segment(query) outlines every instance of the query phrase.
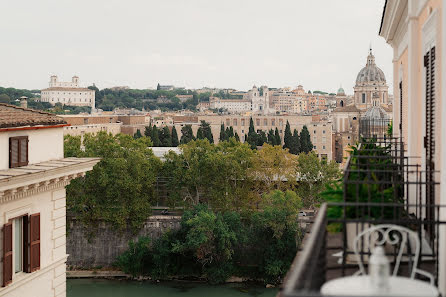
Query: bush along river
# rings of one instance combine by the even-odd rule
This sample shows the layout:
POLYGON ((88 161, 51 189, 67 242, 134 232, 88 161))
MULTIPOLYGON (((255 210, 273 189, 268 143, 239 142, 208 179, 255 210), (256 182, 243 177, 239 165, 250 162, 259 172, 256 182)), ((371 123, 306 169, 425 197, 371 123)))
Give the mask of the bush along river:
POLYGON ((156 283, 149 281, 111 280, 96 279, 67 279, 67 297, 143 297, 151 296, 164 297, 190 297, 194 296, 233 297, 243 296, 248 297, 252 296, 259 297, 273 297, 278 293, 278 288, 266 288, 257 284, 249 283, 235 283, 220 285, 210 285, 205 283, 185 282, 172 282, 174 281, 156 283))

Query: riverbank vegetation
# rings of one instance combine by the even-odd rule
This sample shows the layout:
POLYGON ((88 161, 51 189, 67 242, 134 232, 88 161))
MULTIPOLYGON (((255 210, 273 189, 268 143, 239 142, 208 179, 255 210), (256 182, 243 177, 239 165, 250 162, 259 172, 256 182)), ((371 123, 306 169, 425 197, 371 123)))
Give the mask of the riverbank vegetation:
POLYGON ((293 259, 302 238, 302 234, 297 224, 297 215, 302 206, 301 201, 295 193, 291 191, 284 192, 276 190, 264 196, 260 206, 264 211, 248 214, 234 211, 220 212, 213 211, 206 204, 200 204, 183 214, 180 230, 172 230, 151 244, 150 238, 142 237, 136 242, 130 242, 128 250, 117 258, 117 265, 121 270, 134 276, 149 276, 155 279, 166 279, 170 277, 188 278, 193 277, 205 279, 212 283, 222 283, 232 276, 238 276, 253 280, 260 280, 266 283, 275 284, 281 281, 293 259))
POLYGON ((298 226, 297 215, 302 208, 313 208, 321 201, 320 193, 327 183, 339 178, 340 174, 337 164, 321 160, 312 152, 295 155, 279 145, 274 146, 266 143, 260 148, 252 149, 250 144, 237 141, 234 136, 217 144, 209 142, 203 129, 203 139, 196 139, 180 145, 181 153, 168 152, 162 161, 153 155, 150 137, 143 136, 135 137, 120 134, 115 136, 101 132, 95 135, 86 134, 81 145, 81 137, 65 136, 65 157, 102 157, 101 161, 84 177, 74 180, 67 188, 67 211, 92 230, 101 222, 112 224, 118 232, 131 229, 135 235, 139 231, 155 205, 184 211, 180 229, 165 233, 160 239, 153 241, 149 238, 141 238, 136 242, 131 242, 128 251, 118 258, 117 264, 121 269, 134 275, 147 275, 157 279, 174 276, 203 278, 215 283, 223 282, 232 275, 261 280, 270 283, 279 283, 289 267, 301 240, 301 231, 298 226))

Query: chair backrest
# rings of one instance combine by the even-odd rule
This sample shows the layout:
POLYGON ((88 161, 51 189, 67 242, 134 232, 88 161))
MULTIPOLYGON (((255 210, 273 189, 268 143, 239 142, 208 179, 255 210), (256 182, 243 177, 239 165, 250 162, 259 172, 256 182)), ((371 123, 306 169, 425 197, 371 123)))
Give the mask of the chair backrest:
MULTIPOLYGON (((405 255, 412 256, 413 254, 413 261, 412 270, 409 277, 413 278, 418 271, 417 267, 421 248, 419 239, 417 233, 407 228, 401 226, 390 224, 383 224, 381 225, 376 225, 364 230, 357 235, 354 241, 354 252, 357 257, 360 271, 358 272, 361 274, 366 274, 360 253, 359 252, 359 244, 361 243, 361 239, 370 245, 379 246, 384 246, 387 244, 399 249, 397 255, 392 275, 395 276, 397 275, 402 258, 404 250, 406 250, 405 255)), ((369 246, 370 250, 372 250, 373 246, 369 246)))

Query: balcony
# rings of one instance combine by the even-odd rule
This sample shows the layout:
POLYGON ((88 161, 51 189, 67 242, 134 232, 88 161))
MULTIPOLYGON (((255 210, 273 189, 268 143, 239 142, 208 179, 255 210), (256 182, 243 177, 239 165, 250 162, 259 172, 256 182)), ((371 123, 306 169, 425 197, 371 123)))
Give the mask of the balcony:
MULTIPOLYGON (((296 256, 282 286, 279 296, 321 296, 320 289, 325 282, 341 277, 350 276, 359 270, 358 263, 359 257, 366 270, 372 247, 368 240, 363 239, 359 241, 359 250, 357 256, 353 253, 353 240, 362 231, 375 225, 388 224, 403 226, 415 232, 421 243, 421 250, 417 267, 433 275, 435 284, 438 284, 439 252, 439 226, 446 223, 446 221, 440 221, 439 211, 445 206, 434 203, 439 200, 436 189, 438 185, 434 180, 436 172, 422 171, 420 158, 405 156, 403 142, 398 138, 388 137, 387 132, 389 122, 381 121, 377 122, 363 121, 359 124, 360 140, 358 146, 353 148, 345 166, 343 180, 333 184, 330 189, 324 193, 327 202, 322 204, 317 212, 312 226, 308 229, 301 249, 296 256)), ((413 254, 409 248, 404 249, 398 275, 408 277, 413 267, 413 254)), ((394 246, 386 246, 385 251, 391 266, 397 261, 398 245, 394 246)), ((417 275, 417 279, 428 281, 425 277, 417 275)))

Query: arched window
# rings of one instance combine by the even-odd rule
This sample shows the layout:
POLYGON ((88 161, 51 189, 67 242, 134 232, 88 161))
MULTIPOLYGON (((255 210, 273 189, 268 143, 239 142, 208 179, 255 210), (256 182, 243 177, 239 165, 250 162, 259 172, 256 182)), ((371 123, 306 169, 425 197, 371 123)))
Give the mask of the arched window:
POLYGON ((342 99, 340 102, 340 106, 343 107, 344 105, 344 103, 342 99))
POLYGON ((364 93, 362 93, 362 103, 365 104, 366 102, 366 94, 364 93))

